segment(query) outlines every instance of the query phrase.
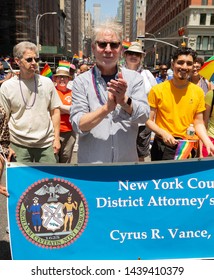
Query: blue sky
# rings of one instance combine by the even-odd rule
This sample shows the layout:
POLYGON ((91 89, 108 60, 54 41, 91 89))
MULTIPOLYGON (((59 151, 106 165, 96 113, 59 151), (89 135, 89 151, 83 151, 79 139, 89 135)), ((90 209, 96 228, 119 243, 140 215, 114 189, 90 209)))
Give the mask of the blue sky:
POLYGON ((105 18, 111 17, 115 17, 117 12, 118 4, 118 0, 86 0, 86 11, 90 11, 93 17, 93 4, 101 4, 101 12, 102 18, 107 19, 105 18))

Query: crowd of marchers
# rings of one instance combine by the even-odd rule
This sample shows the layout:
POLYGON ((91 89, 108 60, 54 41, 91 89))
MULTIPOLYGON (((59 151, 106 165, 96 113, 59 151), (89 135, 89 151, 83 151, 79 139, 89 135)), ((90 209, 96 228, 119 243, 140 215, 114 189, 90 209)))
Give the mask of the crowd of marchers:
MULTIPOLYGON (((214 156, 214 128, 213 95, 212 84, 198 73, 204 62, 192 48, 181 47, 175 50, 171 58, 171 65, 161 64, 158 70, 152 72, 144 68, 144 59, 146 54, 140 42, 131 42, 128 48, 123 47, 122 27, 114 22, 107 22, 93 28, 92 49, 96 61, 93 65, 82 64, 79 68, 68 61, 62 61, 55 70, 51 78, 41 75, 38 70, 39 52, 35 44, 27 41, 21 42, 14 46, 13 53, 13 59, 20 71, 13 71, 11 66, 7 74, 4 70, 3 58, 0 62, 0 113, 1 175, 3 171, 5 161, 16 161, 22 163, 64 163, 71 164, 74 146, 78 140, 77 163, 97 164, 118 162, 122 163, 142 161, 174 160, 178 145, 182 141, 194 142, 187 158, 214 156)), ((5 186, 0 185, 0 193, 8 196, 5 186)))

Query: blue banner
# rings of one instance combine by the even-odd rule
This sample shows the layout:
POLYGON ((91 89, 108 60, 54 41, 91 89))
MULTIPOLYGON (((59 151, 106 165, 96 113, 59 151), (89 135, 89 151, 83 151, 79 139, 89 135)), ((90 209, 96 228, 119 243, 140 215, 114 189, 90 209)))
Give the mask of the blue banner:
POLYGON ((12 259, 19 260, 133 260, 142 259, 146 260, 161 259, 192 258, 214 258, 214 182, 213 178, 214 170, 214 159, 194 160, 172 161, 153 163, 114 165, 90 165, 84 166, 52 165, 54 166, 34 165, 27 166, 10 163, 7 167, 7 185, 10 196, 8 200, 8 206, 12 259))

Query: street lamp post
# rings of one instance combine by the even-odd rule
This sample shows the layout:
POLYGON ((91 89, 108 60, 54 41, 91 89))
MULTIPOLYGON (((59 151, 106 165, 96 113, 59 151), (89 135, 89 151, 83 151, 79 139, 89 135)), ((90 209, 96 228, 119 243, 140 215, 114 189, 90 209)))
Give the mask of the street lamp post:
MULTIPOLYGON (((155 40, 154 48, 154 55, 155 53, 154 62, 154 69, 156 69, 156 65, 157 57, 156 58, 157 54, 157 43, 155 40)), ((152 36, 156 41, 156 39, 157 39, 155 35, 151 33, 146 32, 145 34, 148 35, 152 36)))
POLYGON ((56 12, 48 12, 41 14, 37 14, 36 19, 36 44, 39 52, 40 47, 39 46, 40 42, 39 38, 40 39, 39 37, 40 33, 39 24, 42 17, 49 14, 50 15, 55 15, 58 13, 56 12))

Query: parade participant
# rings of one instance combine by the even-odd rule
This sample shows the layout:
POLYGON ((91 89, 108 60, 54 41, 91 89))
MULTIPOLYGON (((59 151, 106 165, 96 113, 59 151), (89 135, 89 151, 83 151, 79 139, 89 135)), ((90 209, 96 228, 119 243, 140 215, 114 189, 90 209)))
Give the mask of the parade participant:
POLYGON ((168 80, 172 79, 168 76, 167 71, 168 70, 167 65, 163 64, 161 65, 160 66, 160 72, 158 76, 157 78, 156 76, 156 80, 158 84, 167 80, 168 80))
POLYGON ((167 160, 174 159, 176 148, 179 141, 178 139, 186 138, 186 132, 188 127, 193 124, 195 129, 196 135, 201 139, 205 146, 209 155, 214 153, 214 146, 207 135, 203 120, 203 111, 205 110, 204 93, 201 88, 188 81, 189 76, 192 70, 194 61, 196 54, 191 48, 178 48, 173 55, 172 70, 173 68, 173 76, 172 80, 166 81, 155 86, 151 90, 148 96, 148 100, 150 105, 150 118, 147 122, 148 127, 156 133, 151 151, 151 156, 152 160, 167 160))
POLYGON ((79 69, 80 69, 80 74, 81 74, 89 70, 89 68, 86 64, 82 64, 79 69))
POLYGON ((69 68, 70 72, 69 70, 70 76, 70 78, 67 84, 67 88, 70 90, 72 90, 73 81, 75 77, 76 73, 76 66, 75 65, 71 63, 70 66, 70 70, 69 68))
POLYGON ((69 69, 65 67, 58 67, 56 70, 56 74, 54 74, 53 79, 55 81, 58 94, 62 102, 60 109, 61 118, 60 125, 60 137, 61 147, 58 154, 58 159, 59 163, 70 163, 72 162, 72 158, 73 148, 75 143, 76 137, 76 135, 72 128, 71 124, 69 120, 70 114, 70 109, 72 102, 72 91, 67 88, 67 85, 69 81, 72 77, 70 75, 69 69))
POLYGON ((6 73, 4 69, 4 66, 1 60, 0 61, 0 87, 1 85, 4 81, 5 81, 9 79, 13 76, 13 73, 12 72, 6 73))
MULTIPOLYGON (((209 90, 205 96, 205 105, 206 109, 204 112, 204 120, 205 126, 207 130, 208 135, 213 144, 214 144, 214 112, 213 108, 214 104, 214 90, 209 90)), ((203 143, 199 143, 201 144, 200 148, 200 156, 203 157, 207 157, 208 155, 207 149, 203 143)))
MULTIPOLYGON (((144 69, 142 63, 145 56, 145 53, 142 49, 142 45, 138 42, 132 42, 129 48, 124 51, 125 63, 125 67, 129 69, 134 70, 141 74, 143 78, 145 84, 146 94, 148 94, 150 90, 153 86, 157 84, 155 79, 152 73, 148 70, 144 69)), ((138 153, 139 161, 149 161, 150 159, 150 146, 151 134, 151 130, 143 124, 139 124, 137 140, 137 151, 138 153)))
POLYGON ((51 79, 34 73, 37 69, 38 55, 38 50, 35 44, 25 41, 17 44, 13 49, 14 59, 20 70, 20 74, 11 78, 3 83, 0 90, 0 102, 6 111, 7 117, 9 120, 9 126, 11 141, 11 147, 15 152, 16 160, 20 162, 35 162, 52 163, 56 162, 55 154, 59 152, 60 146, 59 132, 60 122, 60 108, 61 102, 51 79))
POLYGON ((203 58, 199 57, 197 57, 194 62, 193 66, 193 70, 190 76, 189 80, 193 83, 199 86, 203 89, 205 95, 211 88, 211 83, 203 77, 200 76, 199 73, 198 73, 202 66, 203 66, 204 62, 203 58))
POLYGON ((70 119, 74 130, 79 133, 78 163, 134 162, 138 160, 136 145, 136 140, 138 129, 138 123, 143 123, 148 119, 149 113, 149 107, 147 101, 147 97, 142 77, 135 71, 123 68, 121 73, 117 65, 119 60, 122 48, 122 27, 114 22, 108 22, 96 27, 95 27, 92 40, 92 47, 93 53, 96 59, 96 65, 91 69, 75 78, 73 86, 71 113, 70 119))

